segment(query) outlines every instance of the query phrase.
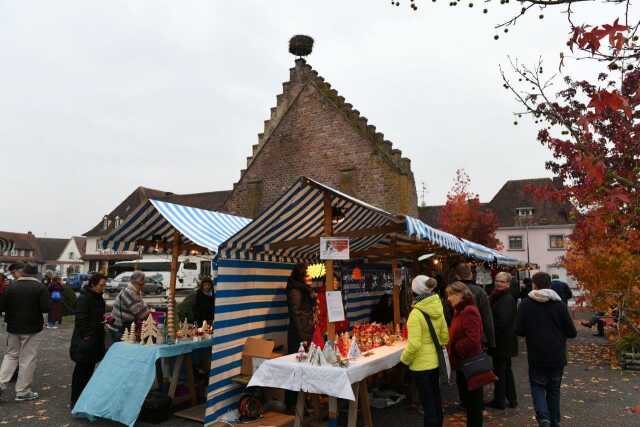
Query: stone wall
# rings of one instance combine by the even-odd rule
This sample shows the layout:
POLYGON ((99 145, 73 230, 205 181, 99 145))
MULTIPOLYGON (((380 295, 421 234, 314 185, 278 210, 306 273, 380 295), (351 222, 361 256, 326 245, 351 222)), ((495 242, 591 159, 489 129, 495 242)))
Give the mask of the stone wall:
POLYGON ((278 198, 302 175, 339 189, 374 205, 392 212, 417 216, 417 199, 414 180, 409 160, 402 158, 399 150, 392 149, 391 143, 387 141, 354 110, 301 59, 291 71, 291 80, 283 85, 283 94, 278 96, 278 106, 272 109, 271 119, 265 122, 265 132, 259 135, 259 144, 253 146, 253 156, 247 159, 248 163, 226 204, 226 210, 240 215, 254 217, 278 198))

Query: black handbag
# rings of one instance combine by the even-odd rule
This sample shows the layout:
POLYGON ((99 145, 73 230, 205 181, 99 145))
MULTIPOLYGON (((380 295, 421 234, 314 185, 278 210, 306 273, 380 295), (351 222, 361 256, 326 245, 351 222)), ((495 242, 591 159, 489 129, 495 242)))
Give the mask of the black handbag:
POLYGON ((451 371, 448 353, 445 347, 441 345, 438 338, 429 315, 425 313, 421 310, 417 309, 421 312, 425 319, 437 354, 439 365, 439 369, 440 379, 442 383, 448 384, 450 383, 451 371))
POLYGON ((465 378, 468 379, 473 376, 480 373, 488 372, 493 370, 492 359, 485 351, 477 355, 466 359, 461 362, 460 370, 461 370, 465 378))

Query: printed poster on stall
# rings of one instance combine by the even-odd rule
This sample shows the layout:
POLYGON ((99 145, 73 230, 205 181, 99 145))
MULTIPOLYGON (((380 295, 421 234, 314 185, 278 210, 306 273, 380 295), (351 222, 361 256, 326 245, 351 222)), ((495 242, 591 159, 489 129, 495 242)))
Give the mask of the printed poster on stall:
POLYGON ((326 294, 327 307, 328 321, 332 323, 335 322, 340 322, 345 320, 344 310, 341 291, 327 291, 326 294))
POLYGON ((341 237, 320 237, 320 260, 349 260, 349 238, 341 237))

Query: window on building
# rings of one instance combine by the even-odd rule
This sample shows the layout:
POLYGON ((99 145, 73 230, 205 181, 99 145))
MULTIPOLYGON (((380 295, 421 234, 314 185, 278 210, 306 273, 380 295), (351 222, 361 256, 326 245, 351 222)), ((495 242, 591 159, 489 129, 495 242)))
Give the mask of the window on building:
POLYGON ((69 252, 68 259, 73 260, 75 256, 74 252, 69 252))
POLYGON ((509 236, 509 244, 508 249, 511 250, 523 250, 523 236, 519 235, 517 236, 509 236))
POLYGON ((518 207, 520 208, 516 208, 516 212, 517 216, 522 217, 529 217, 534 215, 535 211, 535 209, 531 207, 518 207))
POLYGON ((552 249, 565 249, 565 236, 563 235, 550 235, 549 238, 549 248, 552 249))

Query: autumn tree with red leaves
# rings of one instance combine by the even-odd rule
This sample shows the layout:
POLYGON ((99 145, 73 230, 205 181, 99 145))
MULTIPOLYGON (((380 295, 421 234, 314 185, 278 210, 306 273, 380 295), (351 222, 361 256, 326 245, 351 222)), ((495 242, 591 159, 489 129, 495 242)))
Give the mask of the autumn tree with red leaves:
POLYGON ((494 213, 481 205, 478 195, 471 192, 469 188, 470 179, 464 170, 458 169, 456 173, 454 184, 447 196, 447 201, 440 212, 438 220, 441 229, 462 238, 493 248, 498 248, 499 242, 494 234, 497 228, 497 219, 494 213))
MULTIPOLYGON (((516 113, 515 123, 530 116, 540 128, 536 139, 552 151, 553 159, 545 165, 563 184, 562 188, 552 187, 539 190, 531 189, 540 196, 558 201, 569 201, 574 207, 576 225, 564 262, 565 266, 590 296, 595 307, 605 309, 612 303, 623 304, 628 323, 620 330, 624 334, 634 322, 637 330, 640 319, 640 68, 639 19, 634 16, 630 0, 615 0, 602 3, 600 7, 617 8, 618 18, 610 22, 574 23, 574 10, 591 0, 521 0, 515 5, 507 0, 483 2, 482 13, 488 13, 489 4, 511 12, 511 18, 495 24, 494 29, 506 32, 525 16, 536 12, 542 20, 545 11, 555 11, 565 14, 569 25, 569 38, 561 41, 566 50, 560 51, 556 75, 549 75, 541 60, 531 67, 510 59, 510 70, 500 69, 504 88, 511 92, 525 110, 516 113), (591 79, 575 79, 565 72, 566 60, 595 60, 603 69, 591 79)), ((409 4, 414 11, 418 9, 419 0, 410 0, 409 4)), ((465 3, 453 0, 450 7, 465 3)), ((391 3, 397 6, 401 3, 396 0, 391 3)))

